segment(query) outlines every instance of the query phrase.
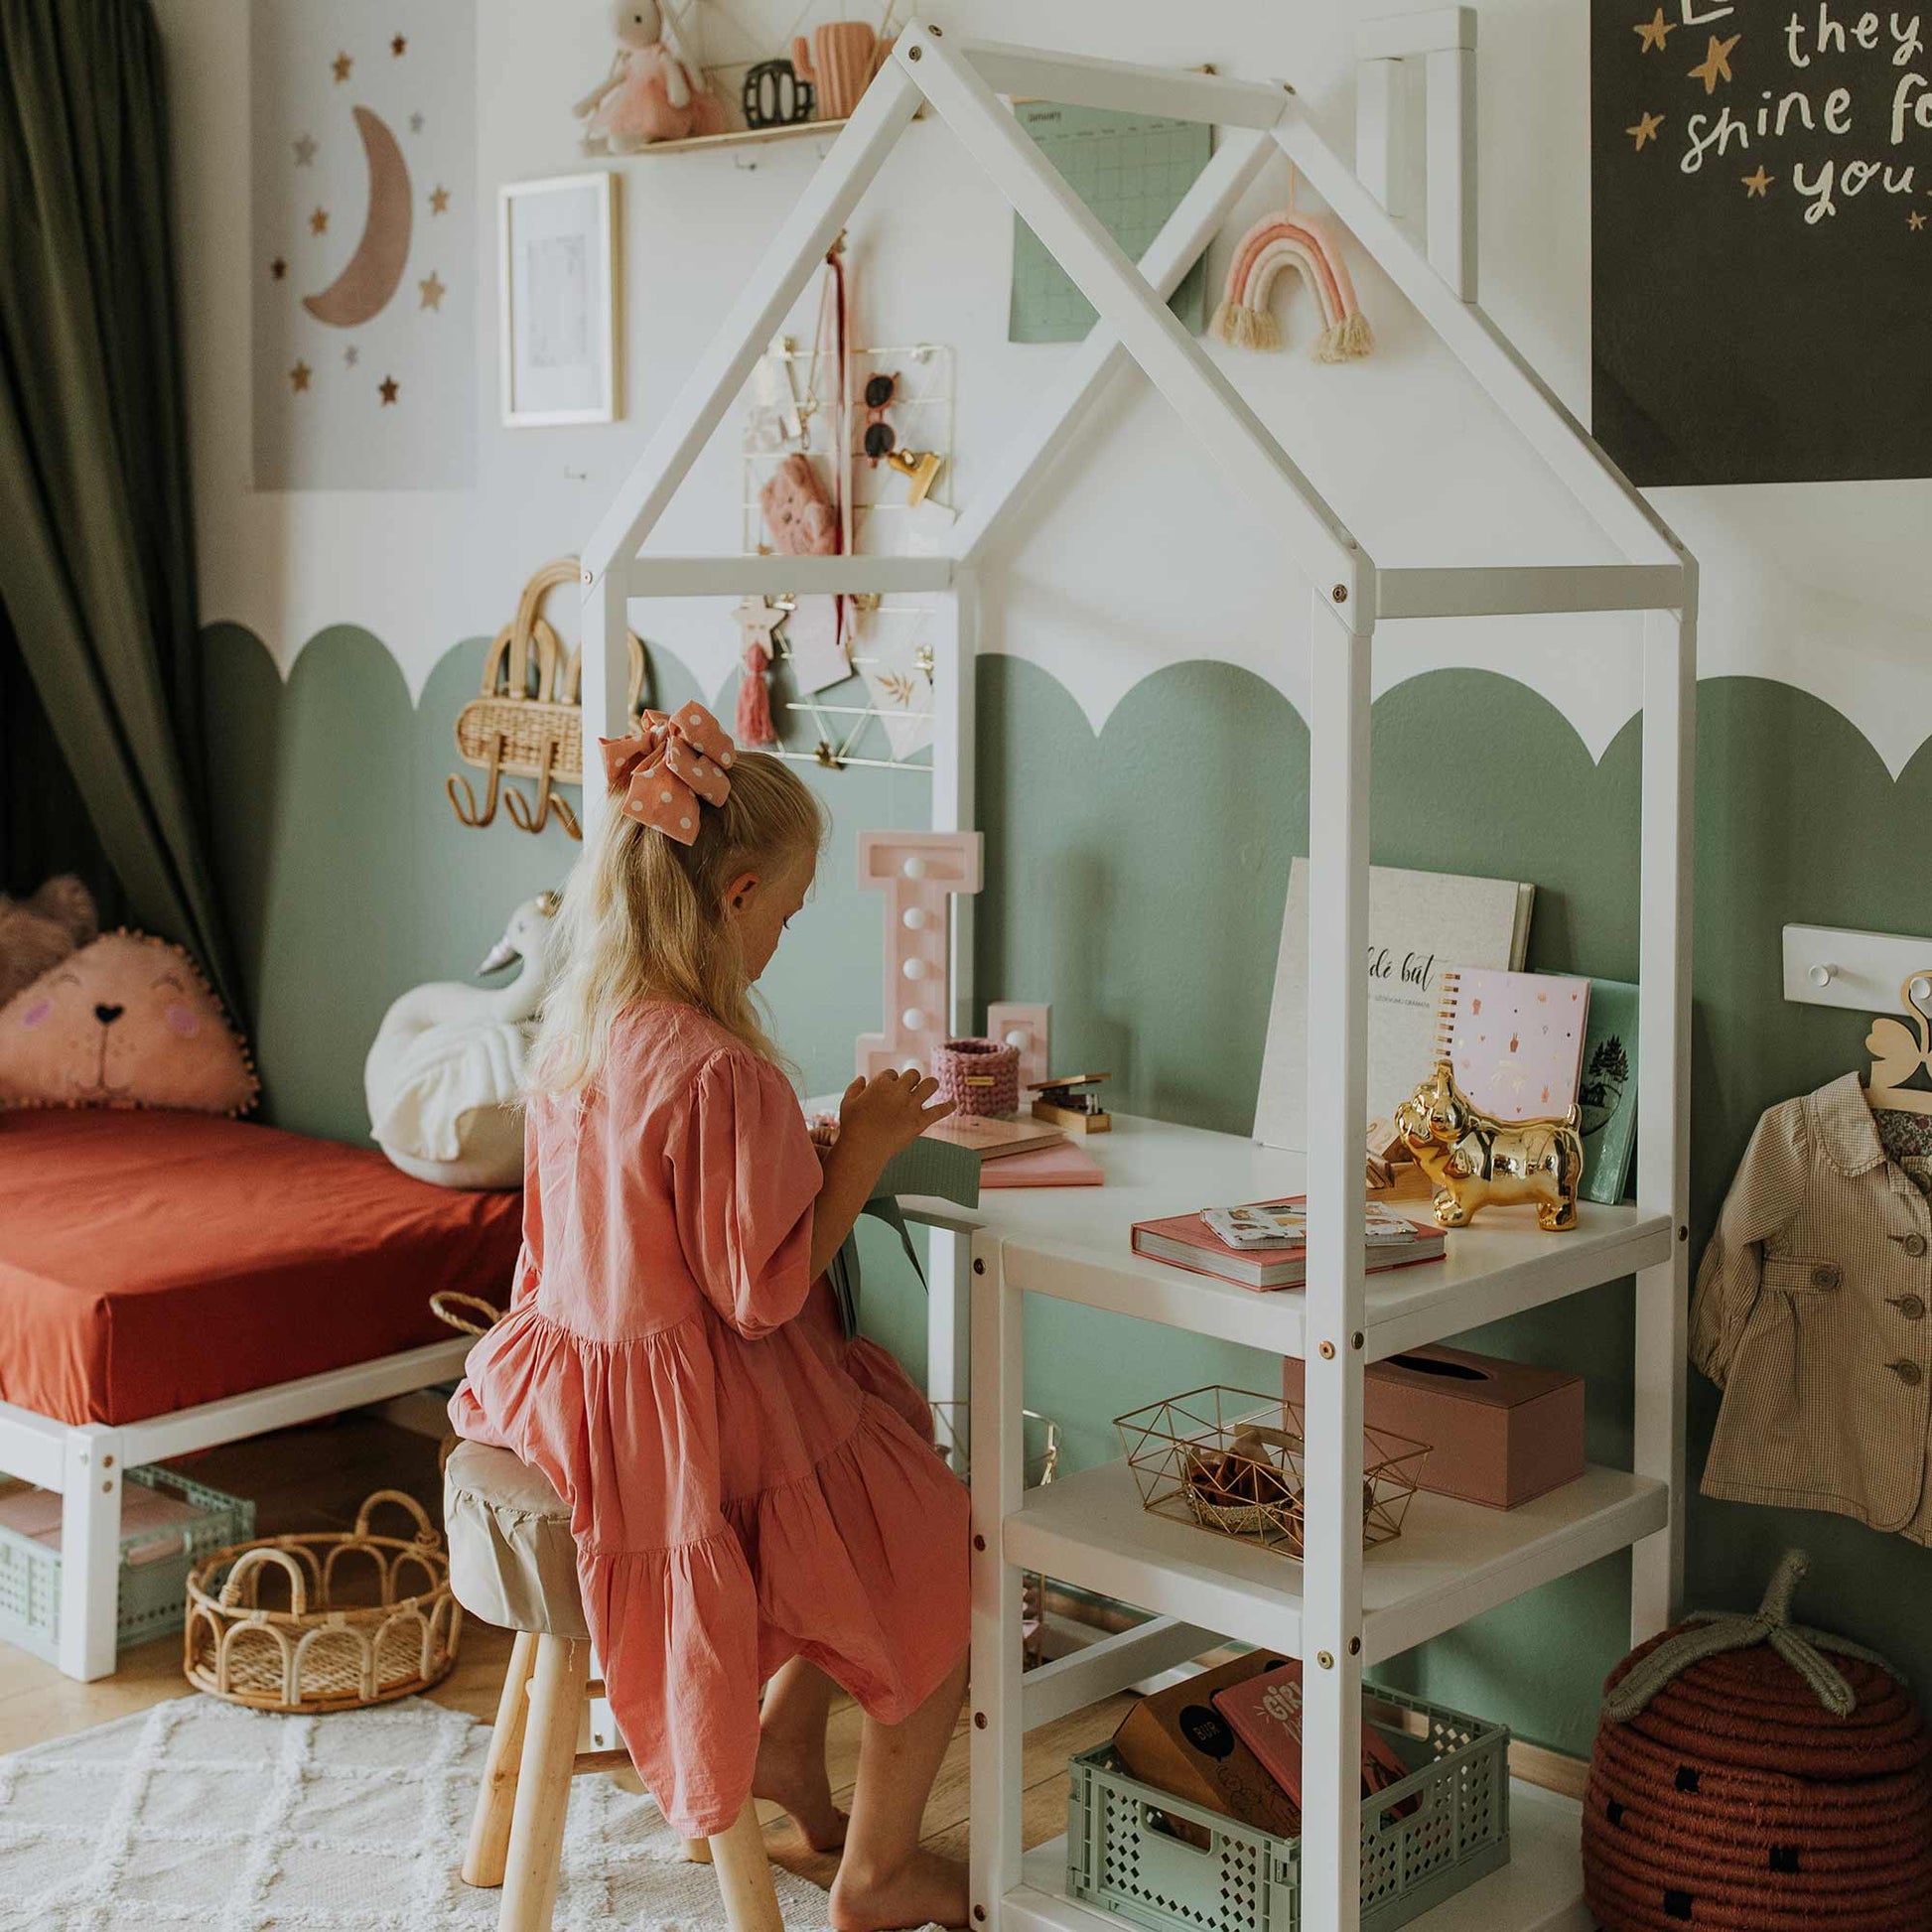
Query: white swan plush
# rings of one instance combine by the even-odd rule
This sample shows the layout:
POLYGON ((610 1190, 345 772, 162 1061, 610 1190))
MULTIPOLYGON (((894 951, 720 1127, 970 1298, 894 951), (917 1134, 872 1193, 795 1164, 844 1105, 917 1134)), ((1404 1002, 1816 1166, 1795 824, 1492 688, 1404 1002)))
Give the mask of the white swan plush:
POLYGON ((519 906, 504 933, 477 970, 486 977, 520 960, 523 969, 509 985, 495 991, 453 981, 424 984, 399 997, 387 1012, 365 1061, 364 1085, 373 1136, 391 1162, 404 1172, 440 1185, 473 1190, 520 1186, 523 1173, 523 1110, 520 1097, 526 1046, 548 981, 550 944, 560 896, 547 892, 519 906))

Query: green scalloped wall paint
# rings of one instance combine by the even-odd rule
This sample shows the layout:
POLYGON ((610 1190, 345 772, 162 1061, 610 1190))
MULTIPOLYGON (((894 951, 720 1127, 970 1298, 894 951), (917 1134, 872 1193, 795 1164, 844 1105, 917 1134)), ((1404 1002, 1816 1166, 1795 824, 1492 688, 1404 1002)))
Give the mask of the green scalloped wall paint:
MULTIPOLYGON (((1133 688, 1096 735, 1067 689, 1034 664, 997 654, 979 665, 979 787, 990 883, 977 907, 976 968, 982 995, 1053 1001, 1057 1058, 1114 1068, 1116 1104, 1238 1132, 1251 1120, 1289 857, 1307 849, 1307 729, 1286 698, 1245 672, 1208 660, 1170 667, 1133 688)), ((274 1119, 311 1132, 361 1138, 360 1059, 390 999, 423 979, 467 976, 517 901, 559 879, 574 853, 561 835, 460 827, 442 795, 455 712, 477 686, 483 639, 451 648, 412 707, 394 658, 369 632, 340 625, 310 640, 285 684, 251 632, 215 624, 207 641, 220 830, 217 857, 251 996, 274 1119)), ((1925 929, 1932 898, 1932 746, 1893 781, 1863 736, 1823 702, 1780 683, 1725 677, 1700 686, 1693 1235, 1700 1246, 1757 1113, 1858 1063, 1863 1017, 1783 1002, 1778 929, 1786 920, 1896 930, 1925 929)), ((1635 975, 1638 730, 1633 720, 1595 762, 1565 718, 1528 688, 1485 672, 1442 671, 1399 685, 1374 706, 1376 860, 1535 880, 1531 964, 1628 978, 1635 975)), ((1600 1678, 1624 1647, 1621 1557, 1542 1589, 1401 1659, 1390 1675, 1572 1752, 1587 1749, 1600 1678)), ((1932 1637, 1923 1616, 1932 1553, 1838 1518, 1693 1500, 1689 1591, 1696 1602, 1752 1603, 1781 1549, 1800 1541, 1815 1557, 1803 1613, 1878 1646, 1921 1683, 1932 1677, 1932 1637)), ((924 780, 856 770, 818 775, 837 827, 814 906, 788 939, 767 985, 780 1032, 816 1088, 843 1083, 854 1035, 879 1021, 880 900, 855 887, 855 831, 925 820, 924 780)), ((1161 1394, 1213 1379, 1271 1387, 1271 1358, 1035 1300, 1029 1308, 1029 1403, 1060 1418, 1077 1463, 1116 1453, 1110 1417, 1161 1394)), ((1587 1372, 1592 1456, 1628 1457, 1631 1328, 1627 1294, 1616 1286, 1476 1333, 1471 1344, 1587 1372)), ((923 1298, 884 1246, 869 1243, 867 1323, 916 1368, 923 1356, 923 1298)), ((1692 1472, 1701 1465, 1717 1395, 1692 1376, 1692 1472)), ((660 702, 692 694, 683 666, 653 653, 660 702)))

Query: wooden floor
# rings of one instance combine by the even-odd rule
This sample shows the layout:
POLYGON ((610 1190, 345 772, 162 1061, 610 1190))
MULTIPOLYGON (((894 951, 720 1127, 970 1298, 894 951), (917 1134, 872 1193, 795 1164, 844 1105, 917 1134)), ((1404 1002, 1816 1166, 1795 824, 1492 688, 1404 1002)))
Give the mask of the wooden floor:
MULTIPOLYGON (((397 1488, 417 1497, 440 1525, 440 1485, 435 1443, 382 1421, 350 1417, 203 1451, 176 1464, 203 1482, 255 1500, 258 1534, 349 1528, 362 1498, 374 1488, 397 1488)), ((77 1684, 26 1653, 0 1643, 0 1753, 85 1728, 190 1692, 181 1672, 181 1640, 175 1636, 123 1652, 117 1675, 93 1684, 77 1684)), ((1131 1699, 1124 1695, 1037 1730, 1026 1740, 1024 1826, 1029 1847, 1064 1832, 1067 1754, 1110 1735, 1131 1699)), ((458 1666, 432 1696, 437 1702, 486 1720, 492 1717, 510 1645, 510 1636, 473 1620, 466 1621, 458 1666)), ((966 1721, 963 1717, 926 1810, 926 1844, 953 1857, 965 1857, 968 1796, 966 1721)), ((845 1703, 833 1714, 828 1755, 835 1795, 848 1805, 861 1731, 857 1708, 845 1703)), ((812 1855, 775 1810, 765 1828, 774 1861, 828 1886, 837 1859, 812 1855)), ((639 1789, 632 1773, 620 1780, 639 1789)))

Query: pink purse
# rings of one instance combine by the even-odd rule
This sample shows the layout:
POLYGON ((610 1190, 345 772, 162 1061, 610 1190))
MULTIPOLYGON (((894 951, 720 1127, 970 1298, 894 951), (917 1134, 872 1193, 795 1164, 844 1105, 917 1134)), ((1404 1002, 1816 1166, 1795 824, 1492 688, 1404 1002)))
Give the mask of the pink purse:
POLYGON ((759 489, 760 508, 774 548, 781 554, 791 556, 822 556, 836 553, 838 530, 836 514, 822 487, 811 462, 802 454, 794 453, 784 458, 759 489))

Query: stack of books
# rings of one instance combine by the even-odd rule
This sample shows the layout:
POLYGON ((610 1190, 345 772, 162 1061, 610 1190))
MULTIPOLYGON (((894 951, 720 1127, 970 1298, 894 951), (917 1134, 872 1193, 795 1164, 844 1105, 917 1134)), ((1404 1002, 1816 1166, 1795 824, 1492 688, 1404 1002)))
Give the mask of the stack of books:
MULTIPOLYGON (((1307 1230, 1306 1195, 1201 1211, 1134 1224, 1132 1235, 1134 1253, 1262 1291, 1302 1286, 1307 1276, 1307 1230)), ((1380 1202, 1364 1202, 1364 1268, 1371 1273, 1441 1259, 1447 1241, 1441 1227, 1411 1219, 1380 1202)))

